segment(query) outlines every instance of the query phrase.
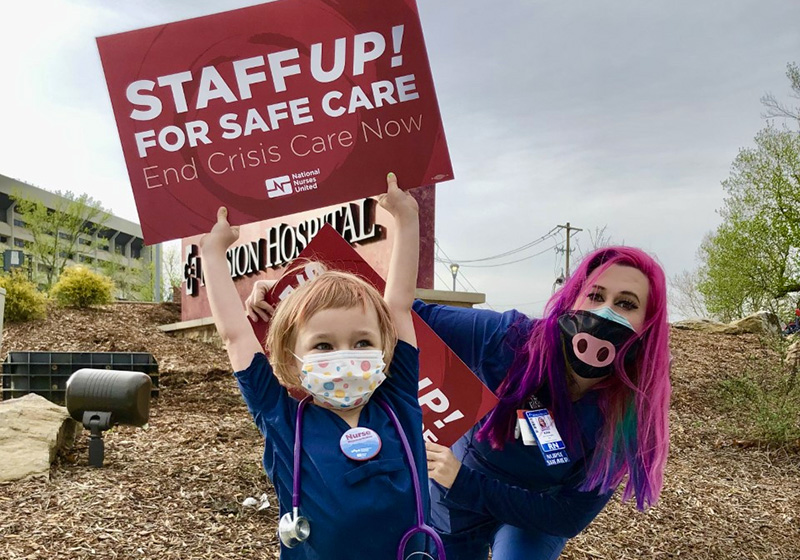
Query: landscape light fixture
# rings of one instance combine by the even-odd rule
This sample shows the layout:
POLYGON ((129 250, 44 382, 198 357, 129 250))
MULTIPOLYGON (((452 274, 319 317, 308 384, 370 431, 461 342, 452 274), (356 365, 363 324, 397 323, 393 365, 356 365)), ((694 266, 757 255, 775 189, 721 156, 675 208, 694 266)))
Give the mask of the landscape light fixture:
POLYGON ((67 381, 65 399, 70 416, 91 432, 89 447, 89 466, 102 467, 104 460, 104 445, 102 432, 118 424, 141 426, 146 424, 149 417, 150 397, 152 382, 147 374, 139 372, 84 368, 73 373, 67 381))
POLYGON ((453 277, 453 291, 456 291, 456 279, 459 268, 460 268, 459 264, 455 263, 451 263, 450 266, 451 273, 453 277))

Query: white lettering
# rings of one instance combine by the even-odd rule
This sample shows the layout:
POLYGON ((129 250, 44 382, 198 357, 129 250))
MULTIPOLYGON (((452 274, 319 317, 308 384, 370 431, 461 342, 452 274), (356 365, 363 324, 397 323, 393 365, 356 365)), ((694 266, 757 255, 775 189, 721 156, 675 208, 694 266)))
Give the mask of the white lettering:
POLYGON ((250 86, 257 83, 265 82, 267 78, 265 72, 255 72, 251 74, 246 73, 248 70, 259 67, 264 65, 265 60, 263 56, 258 56, 245 59, 234 61, 233 66, 239 92, 239 96, 242 100, 251 98, 252 94, 250 86))
POLYGON ((157 96, 143 94, 142 91, 153 91, 155 86, 155 82, 148 80, 140 80, 131 83, 126 90, 126 97, 130 103, 147 107, 147 110, 133 109, 130 114, 130 118, 141 121, 150 120, 159 116, 162 110, 162 105, 160 100, 157 96))

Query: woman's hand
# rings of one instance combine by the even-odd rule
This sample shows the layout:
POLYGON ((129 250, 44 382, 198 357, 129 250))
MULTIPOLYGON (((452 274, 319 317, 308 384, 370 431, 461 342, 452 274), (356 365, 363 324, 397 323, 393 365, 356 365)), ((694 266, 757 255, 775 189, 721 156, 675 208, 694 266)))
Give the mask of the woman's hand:
POLYGON ((451 450, 447 447, 428 441, 426 441, 427 463, 429 477, 444 487, 449 489, 453 484, 459 471, 461 464, 455 457, 451 450))
POLYGON ((250 294, 245 301, 245 308, 248 316, 251 320, 256 321, 260 319, 264 321, 269 321, 274 312, 274 308, 266 302, 266 296, 269 290, 273 287, 277 280, 260 280, 256 281, 250 294))
POLYGON ((387 192, 378 196, 377 200, 380 206, 387 210, 396 219, 406 215, 413 215, 418 213, 418 203, 411 194, 399 188, 396 177, 394 173, 387 174, 387 192))
POLYGON ((224 253, 231 244, 238 240, 239 236, 239 227, 231 227, 227 219, 227 208, 223 206, 217 210, 217 221, 209 233, 202 236, 199 242, 201 252, 207 254, 219 252, 224 253))

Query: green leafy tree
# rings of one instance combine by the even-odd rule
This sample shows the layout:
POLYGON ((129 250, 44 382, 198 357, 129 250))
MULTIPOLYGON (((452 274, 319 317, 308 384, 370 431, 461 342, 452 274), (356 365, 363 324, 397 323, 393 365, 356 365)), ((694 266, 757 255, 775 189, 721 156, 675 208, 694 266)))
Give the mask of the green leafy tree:
POLYGON ((723 223, 705 239, 700 249, 699 291, 703 294, 708 311, 726 321, 766 307, 784 317, 790 305, 789 295, 800 290, 800 136, 794 131, 767 126, 755 137, 756 147, 742 149, 733 163, 730 177, 722 183, 728 195, 722 212, 723 223))
POLYGON ((45 267, 44 277, 46 289, 50 289, 55 281, 61 274, 69 260, 76 259, 77 253, 90 253, 94 245, 93 234, 106 223, 110 215, 99 203, 86 194, 77 195, 69 191, 55 191, 51 209, 41 200, 26 197, 16 192, 12 197, 16 204, 16 209, 34 239, 29 249, 36 261, 45 267), (78 242, 82 237, 83 243, 78 242))
POLYGON ((153 301, 155 282, 155 262, 146 263, 142 261, 130 264, 127 258, 120 254, 113 251, 108 256, 108 260, 98 261, 95 268, 110 278, 114 284, 114 296, 118 299, 132 301, 153 301))
POLYGON ((138 274, 138 280, 135 291, 132 298, 136 301, 154 301, 154 296, 156 279, 155 270, 155 262, 150 262, 134 269, 134 272, 138 274))
POLYGON ((162 256, 162 279, 163 299, 166 301, 171 301, 174 288, 179 288, 183 280, 183 272, 180 245, 165 245, 162 256))

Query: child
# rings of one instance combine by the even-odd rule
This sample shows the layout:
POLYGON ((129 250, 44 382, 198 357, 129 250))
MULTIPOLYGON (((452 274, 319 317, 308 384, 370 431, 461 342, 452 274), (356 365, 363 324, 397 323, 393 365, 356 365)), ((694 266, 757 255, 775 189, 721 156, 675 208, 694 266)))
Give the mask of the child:
MULTIPOLYGON (((398 188, 395 175, 388 174, 388 191, 378 202, 394 216, 396 229, 384 299, 372 286, 354 275, 330 270, 297 288, 277 307, 267 339, 269 363, 250 326, 228 271, 225 251, 238 237, 238 229, 228 225, 226 208, 219 208, 217 224, 200 240, 209 303, 219 333, 225 345, 247 406, 265 439, 264 465, 280 500, 281 524, 305 517, 310 533, 307 540, 280 546, 282 559, 395 559, 402 536, 416 522, 415 490, 401 437, 383 402, 394 411, 412 450, 422 492, 423 511, 428 512, 427 477, 422 429, 422 414, 417 400, 418 378, 418 353, 411 312, 415 289, 419 247, 419 221, 416 200, 398 188), (299 405, 283 388, 302 389, 312 397, 299 405), (330 373, 336 364, 352 375, 330 373), (294 497, 294 475, 299 474, 299 491, 294 497), (301 438, 296 446, 296 427, 299 423, 301 438), (353 363, 355 372, 346 370, 353 363)), ((405 555, 426 549, 422 537, 416 536, 405 549, 405 555)))

